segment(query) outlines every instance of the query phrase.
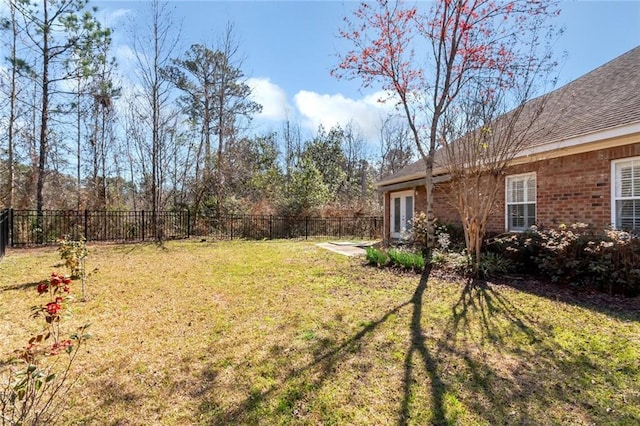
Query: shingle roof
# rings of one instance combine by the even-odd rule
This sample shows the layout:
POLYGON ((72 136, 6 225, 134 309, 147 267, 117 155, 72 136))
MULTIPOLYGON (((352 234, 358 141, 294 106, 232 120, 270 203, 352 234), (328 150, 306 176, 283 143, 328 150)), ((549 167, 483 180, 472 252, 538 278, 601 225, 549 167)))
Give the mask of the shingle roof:
MULTIPOLYGON (((560 88, 545 95, 547 106, 536 123, 545 130, 537 138, 530 140, 526 147, 530 148, 548 143, 567 139, 624 125, 640 122, 640 46, 639 46, 560 88)), ((404 176, 413 178, 420 173, 424 174, 424 164, 422 160, 418 160, 394 174, 383 179, 378 183, 402 181, 404 176)))

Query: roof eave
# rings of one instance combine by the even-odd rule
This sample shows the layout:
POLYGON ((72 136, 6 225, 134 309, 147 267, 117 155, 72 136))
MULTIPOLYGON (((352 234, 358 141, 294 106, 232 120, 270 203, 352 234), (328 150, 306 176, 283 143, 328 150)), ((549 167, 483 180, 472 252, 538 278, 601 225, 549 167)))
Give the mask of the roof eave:
POLYGON ((393 178, 393 176, 390 178, 376 182, 374 185, 377 188, 403 182, 417 180, 426 177, 426 173, 423 171, 393 178))
MULTIPOLYGON (((573 148, 584 147, 582 151, 587 152, 602 149, 598 142, 603 142, 613 140, 620 140, 622 144, 629 143, 622 138, 636 134, 640 134, 640 121, 610 128, 550 142, 530 147, 523 150, 514 157, 512 162, 520 164, 531 161, 536 161, 535 157, 540 154, 555 152, 567 151, 573 148)), ((569 155, 575 152, 568 152, 569 155)))
MULTIPOLYGON (((619 141, 610 146, 623 145, 630 142, 623 138, 635 135, 640 135, 640 121, 580 135, 569 138, 554 141, 530 147, 523 150, 510 161, 511 165, 520 164, 539 160, 540 155, 551 153, 557 153, 557 156, 568 155, 572 155, 581 152, 589 152, 604 148, 601 143, 612 141, 619 141)), ((384 187, 404 182, 425 178, 426 173, 422 171, 407 175, 396 177, 391 177, 385 180, 377 182, 374 186, 379 190, 384 187)), ((444 168, 439 167, 434 169, 434 176, 440 175, 447 172, 444 168)))

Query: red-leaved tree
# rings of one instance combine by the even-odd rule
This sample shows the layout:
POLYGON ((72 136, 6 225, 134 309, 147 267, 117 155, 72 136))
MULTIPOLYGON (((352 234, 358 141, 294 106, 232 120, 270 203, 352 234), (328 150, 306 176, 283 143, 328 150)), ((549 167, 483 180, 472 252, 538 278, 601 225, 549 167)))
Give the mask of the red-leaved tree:
MULTIPOLYGON (((378 0, 374 3, 363 3, 354 12, 352 18, 345 18, 340 36, 351 44, 350 51, 340 55, 340 63, 332 72, 336 77, 359 80, 364 88, 379 85, 389 94, 383 101, 394 101, 404 114, 417 150, 425 165, 427 202, 426 211, 428 225, 426 243, 428 260, 434 246, 433 177, 435 154, 442 145, 444 136, 461 133, 450 128, 459 123, 468 130, 472 118, 465 106, 474 103, 467 97, 474 93, 478 102, 511 101, 514 107, 521 105, 534 94, 533 85, 534 77, 552 66, 549 41, 554 29, 549 18, 558 14, 557 1, 533 0, 515 0, 506 2, 483 0, 437 0, 428 11, 397 1, 378 0), (455 114, 465 117, 459 120, 449 118, 455 114), (510 90, 518 95, 509 96, 510 90)), ((486 126, 487 115, 475 119, 479 127, 486 126)), ((504 111, 494 106, 492 111, 504 111)))

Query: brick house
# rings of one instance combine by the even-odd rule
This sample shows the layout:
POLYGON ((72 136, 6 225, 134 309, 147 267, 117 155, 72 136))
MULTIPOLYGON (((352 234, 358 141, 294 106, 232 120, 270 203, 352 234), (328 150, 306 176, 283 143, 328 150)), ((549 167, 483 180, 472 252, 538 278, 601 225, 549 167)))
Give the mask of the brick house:
MULTIPOLYGON (((548 94, 547 105, 555 106, 545 110, 539 118, 539 125, 546 126, 543 138, 527 141, 526 147, 516 155, 504 176, 499 195, 487 228, 488 232, 522 231, 534 224, 550 226, 580 222, 598 226, 640 230, 640 46, 568 84, 548 94)), ((418 211, 426 211, 425 173, 422 159, 383 179, 375 184, 384 197, 385 240, 400 238, 402 232, 410 228, 412 219, 418 211)), ((447 172, 437 164, 437 155, 434 170, 434 215, 443 223, 459 222, 458 212, 449 204, 446 190, 447 172)))

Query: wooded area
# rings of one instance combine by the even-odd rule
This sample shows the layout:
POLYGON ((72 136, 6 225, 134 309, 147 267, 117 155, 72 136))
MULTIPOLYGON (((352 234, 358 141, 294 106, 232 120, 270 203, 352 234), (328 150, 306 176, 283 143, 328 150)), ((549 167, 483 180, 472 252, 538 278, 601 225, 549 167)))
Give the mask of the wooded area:
POLYGON ((6 4, 0 34, 6 55, 0 75, 2 133, 0 159, 0 207, 37 210, 40 221, 44 210, 146 210, 151 211, 188 210, 195 215, 259 214, 291 216, 318 215, 378 215, 382 207, 372 184, 381 176, 396 171, 413 160, 412 148, 402 121, 389 117, 382 123, 378 149, 371 149, 356 126, 318 128, 314 135, 307 135, 295 121, 285 121, 280 130, 263 134, 252 132, 251 121, 262 107, 253 100, 243 68, 240 47, 232 23, 212 44, 195 44, 184 52, 178 51, 179 30, 164 2, 150 1, 146 19, 130 29, 136 75, 123 80, 113 55, 112 31, 96 19, 97 10, 85 0, 63 0, 35 2, 24 0, 3 0, 6 4))

